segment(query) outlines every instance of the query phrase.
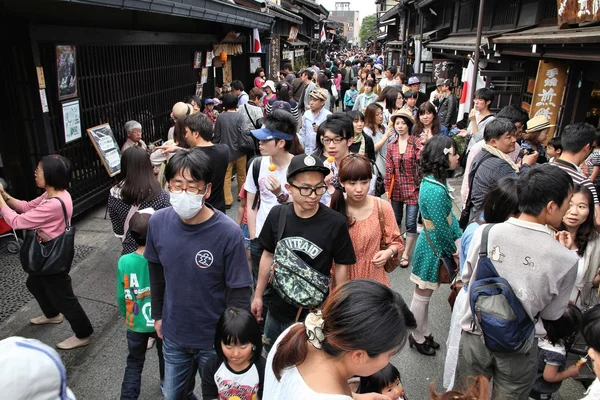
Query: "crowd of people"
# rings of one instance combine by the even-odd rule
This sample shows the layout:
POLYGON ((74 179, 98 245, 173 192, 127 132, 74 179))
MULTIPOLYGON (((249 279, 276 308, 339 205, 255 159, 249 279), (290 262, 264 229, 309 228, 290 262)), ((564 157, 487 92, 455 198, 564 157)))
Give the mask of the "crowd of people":
MULTIPOLYGON (((550 399, 565 379, 576 376, 587 362, 600 377, 600 308, 597 304, 600 278, 599 136, 588 123, 569 124, 548 142, 551 124, 543 115, 530 118, 522 108, 508 105, 495 115, 490 109, 495 93, 487 88, 476 90, 473 109, 461 122, 451 80, 439 80, 429 97, 420 81, 363 54, 338 55, 293 75, 291 65, 284 65, 275 83, 259 68, 250 91, 237 79, 216 98, 191 97, 172 106, 173 125, 164 144, 153 149, 142 141, 142 126, 135 121, 126 122, 120 174, 109 193, 108 210, 114 232, 123 245, 116 271, 117 303, 127 326, 128 353, 120 398, 138 399, 146 351, 155 345, 158 353, 160 385, 167 400, 194 398, 195 376, 200 375, 203 399, 408 399, 399 371, 390 361, 405 345, 430 358, 441 352, 428 323, 430 298, 443 284, 451 284, 453 309, 446 349, 443 395, 430 388, 431 399, 550 399), (390 287, 389 273, 410 266, 414 291, 410 304, 390 287), (452 213, 454 194, 447 180, 464 173, 461 194, 465 206, 459 218, 452 213), (588 345, 587 359, 567 367, 567 354, 577 337, 588 345), (238 201, 236 222, 226 213, 238 201)), ((44 194, 31 202, 16 200, 0 185, 0 214, 13 229, 35 230, 40 243, 52 242, 69 229, 73 206, 68 190, 71 173, 70 161, 56 154, 41 159, 34 176, 44 194)), ((44 314, 29 321, 33 325, 60 324, 65 317, 76 334, 56 346, 63 351, 89 345, 93 328, 72 290, 68 266, 53 274, 30 274, 26 283, 44 314)), ((20 345, 23 338, 0 341, 9 356, 0 368, 33 351, 57 358, 38 343, 20 345)), ((593 381, 584 399, 600 399, 600 380, 593 381)), ((4 377, 21 377, 22 370, 6 371, 4 377)))

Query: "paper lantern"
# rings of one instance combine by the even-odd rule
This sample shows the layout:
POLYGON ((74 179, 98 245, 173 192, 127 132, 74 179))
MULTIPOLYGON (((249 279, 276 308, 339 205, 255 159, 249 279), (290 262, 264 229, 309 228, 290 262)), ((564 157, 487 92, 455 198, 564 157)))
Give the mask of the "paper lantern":
POLYGON ((223 51, 222 51, 219 56, 221 61, 224 62, 228 61, 227 60, 227 53, 223 51))

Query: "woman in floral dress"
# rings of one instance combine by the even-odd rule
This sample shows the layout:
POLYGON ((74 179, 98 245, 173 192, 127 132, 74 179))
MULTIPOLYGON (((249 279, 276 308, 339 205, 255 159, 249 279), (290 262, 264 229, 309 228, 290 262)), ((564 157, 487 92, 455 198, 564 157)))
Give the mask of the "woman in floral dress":
POLYGON ((436 253, 441 256, 453 256, 458 262, 457 241, 461 236, 461 231, 452 210, 452 200, 446 182, 448 171, 455 169, 458 164, 459 158, 454 141, 446 136, 437 135, 431 138, 424 147, 421 153, 421 181, 419 197, 419 207, 425 228, 435 249, 435 253, 424 232, 419 235, 413 256, 411 280, 416 285, 411 306, 411 310, 417 321, 417 327, 409 337, 411 349, 414 345, 421 354, 433 356, 439 348, 439 344, 435 342, 431 333, 428 320, 429 302, 434 290, 439 289, 438 274, 438 258, 436 253))

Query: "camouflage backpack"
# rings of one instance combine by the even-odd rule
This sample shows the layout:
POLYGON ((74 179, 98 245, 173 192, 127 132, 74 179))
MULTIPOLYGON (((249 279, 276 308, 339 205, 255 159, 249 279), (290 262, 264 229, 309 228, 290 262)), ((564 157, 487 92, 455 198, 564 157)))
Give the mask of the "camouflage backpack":
POLYGON ((317 307, 323 303, 329 291, 330 277, 325 275, 314 269, 294 253, 292 249, 287 245, 285 240, 281 240, 284 231, 286 219, 289 211, 290 205, 281 205, 278 228, 278 239, 271 268, 269 281, 278 295, 288 303, 296 307, 303 308, 313 308, 317 307))

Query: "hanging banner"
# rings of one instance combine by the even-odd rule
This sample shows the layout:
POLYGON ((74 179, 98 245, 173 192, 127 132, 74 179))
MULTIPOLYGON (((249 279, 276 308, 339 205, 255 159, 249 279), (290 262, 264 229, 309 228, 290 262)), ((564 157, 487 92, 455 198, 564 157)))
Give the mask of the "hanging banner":
MULTIPOLYGON (((551 125, 556 125, 558 118, 558 114, 567 78, 567 65, 561 62, 540 60, 534 88, 529 116, 532 118, 539 115, 543 115, 547 117, 551 125)), ((548 140, 553 137, 556 127, 552 126, 548 134, 548 140)))
POLYGON ((557 0, 558 25, 560 26, 564 24, 577 24, 587 22, 596 22, 600 21, 600 2, 597 0, 557 0))

